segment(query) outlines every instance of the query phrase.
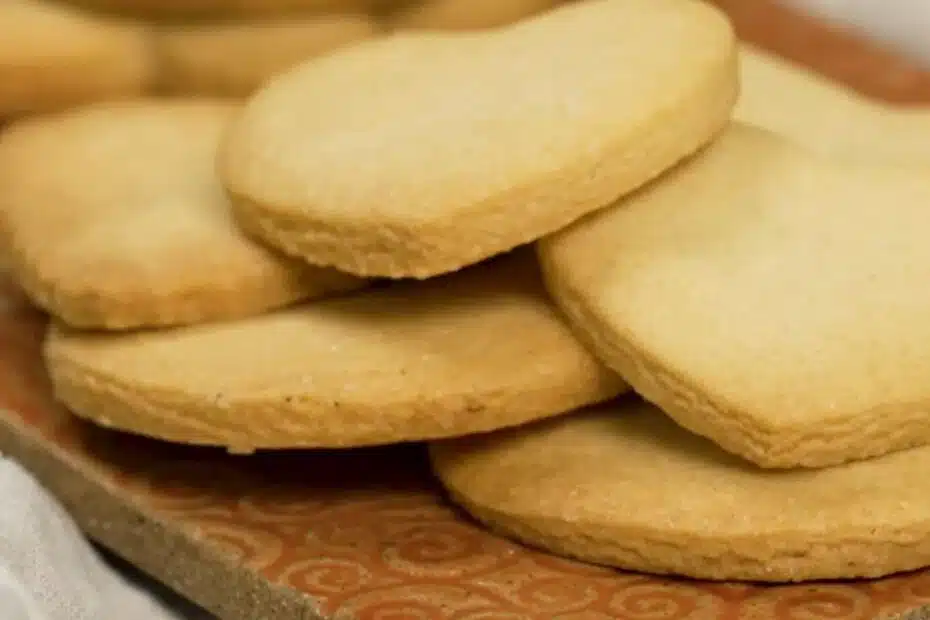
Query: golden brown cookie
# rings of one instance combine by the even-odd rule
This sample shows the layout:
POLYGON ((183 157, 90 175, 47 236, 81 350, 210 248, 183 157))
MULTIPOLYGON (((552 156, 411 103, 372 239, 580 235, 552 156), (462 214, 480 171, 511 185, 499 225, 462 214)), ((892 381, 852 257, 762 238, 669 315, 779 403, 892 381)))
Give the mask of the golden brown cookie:
POLYGON ((543 12, 559 4, 561 0, 421 0, 404 6, 388 18, 388 23, 391 28, 399 30, 417 29, 457 30, 488 28, 506 25, 543 12))
POLYGON ((571 4, 509 27, 476 32, 398 34, 342 50, 278 76, 252 98, 232 127, 221 153, 221 174, 234 199, 238 221, 257 238, 309 262, 363 275, 424 278, 455 270, 548 234, 643 184, 711 139, 727 123, 737 89, 735 43, 727 18, 706 3, 689 0, 594 0, 571 4))
POLYGON ((930 165, 930 110, 923 107, 899 107, 873 101, 806 69, 746 45, 740 49, 741 79, 741 95, 734 112, 737 120, 765 128, 790 138, 816 151, 845 159, 922 166, 930 165))
POLYGON ((164 26, 155 31, 155 45, 160 63, 160 88, 173 93, 189 93, 237 97, 249 95, 271 77, 303 61, 332 51, 337 48, 372 37, 380 31, 373 18, 361 13, 342 13, 244 22, 227 22, 164 26))
POLYGON ((930 246, 925 235, 930 226, 930 180, 921 170, 834 161, 811 153, 767 131, 736 125, 699 155, 639 193, 541 242, 539 249, 548 288, 587 344, 639 392, 685 427, 764 467, 828 466, 930 443, 926 413, 930 404, 930 290, 930 246))
POLYGON ((46 358, 58 399, 79 415, 105 426, 175 442, 225 446, 235 451, 278 448, 348 447, 460 435, 520 424, 606 399, 627 388, 616 376, 597 362, 577 341, 548 302, 531 253, 523 253, 428 282, 402 283, 342 298, 313 302, 266 315, 232 322, 134 334, 90 334, 53 327, 46 344, 46 358))
POLYGON ((873 578, 930 565, 930 500, 924 480, 930 461, 930 448, 926 447, 828 469, 772 471, 761 470, 720 450, 717 446, 680 428, 655 408, 632 398, 623 401, 513 430, 431 445, 433 467, 455 501, 491 528, 551 552, 629 570, 707 579, 788 582, 826 579, 873 578))
POLYGON ((306 298, 361 286, 358 278, 294 261, 247 238, 232 221, 228 202, 215 173, 215 155, 218 142, 237 106, 218 100, 156 99, 117 103, 98 103, 50 116, 36 117, 11 124, 0 136, 0 230, 10 251, 13 274, 36 303, 72 326, 117 329, 178 324, 250 315, 306 298))
POLYGON ((222 18, 231 20, 259 16, 289 15, 313 12, 325 13, 330 12, 365 11, 406 1, 407 0, 63 0, 73 4, 99 11, 162 20, 214 19, 222 18))
POLYGON ((4 0, 0 5, 0 119, 31 112, 52 110, 103 99, 124 98, 138 95, 147 87, 153 74, 147 32, 139 25, 91 16, 77 10, 38 0, 4 0))

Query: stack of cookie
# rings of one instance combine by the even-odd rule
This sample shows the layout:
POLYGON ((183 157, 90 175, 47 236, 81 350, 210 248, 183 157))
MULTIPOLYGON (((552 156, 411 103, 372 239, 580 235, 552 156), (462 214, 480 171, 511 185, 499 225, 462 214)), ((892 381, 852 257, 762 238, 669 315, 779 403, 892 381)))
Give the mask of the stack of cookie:
POLYGON ((247 0, 4 0, 0 5, 0 120, 28 113, 52 111, 100 100, 134 98, 146 93, 245 97, 277 74, 302 61, 397 30, 482 28, 507 24, 553 7, 558 0, 247 0))
MULTIPOLYGON (((44 349, 56 396, 76 414, 103 426, 173 442, 224 447, 235 453, 288 448, 343 448, 427 440, 436 474, 456 501, 489 527, 557 553, 627 569, 705 578, 776 581, 873 576, 930 565, 930 496, 919 480, 930 461, 930 392, 930 243, 930 183, 921 170, 867 159, 868 146, 845 155, 841 134, 801 146, 791 106, 805 97, 840 100, 845 96, 776 64, 742 64, 743 79, 770 91, 738 106, 738 46, 725 16, 698 0, 583 0, 507 27, 467 33, 394 34, 307 61, 269 81, 243 105, 203 100, 155 100, 100 104, 15 123, 0 136, 0 240, 23 290, 54 317, 44 349), (746 120, 783 128, 789 138, 746 124, 746 120), (804 84, 783 91, 783 75, 804 84)), ((893 161, 906 158, 893 138, 875 136, 893 161)))

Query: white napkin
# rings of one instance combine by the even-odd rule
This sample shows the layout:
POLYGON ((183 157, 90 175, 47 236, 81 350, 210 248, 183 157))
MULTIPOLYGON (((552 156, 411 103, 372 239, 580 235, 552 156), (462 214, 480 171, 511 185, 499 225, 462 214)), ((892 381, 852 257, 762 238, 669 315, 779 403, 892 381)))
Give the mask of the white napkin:
POLYGON ((125 618, 136 620, 181 620, 182 616, 169 611, 147 594, 115 572, 94 550, 59 503, 14 461, 0 456, 0 619, 5 620, 115 620, 125 618))

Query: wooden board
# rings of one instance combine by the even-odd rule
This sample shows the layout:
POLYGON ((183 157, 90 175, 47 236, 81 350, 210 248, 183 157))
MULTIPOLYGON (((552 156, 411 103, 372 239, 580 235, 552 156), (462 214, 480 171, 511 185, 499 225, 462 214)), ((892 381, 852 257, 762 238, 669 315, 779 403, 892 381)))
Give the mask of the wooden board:
MULTIPOLYGON (((15 294, 8 282, 0 289, 0 387, 0 450, 16 456, 63 501, 91 537, 225 620, 299 619, 384 620, 856 620, 887 616, 930 603, 930 571, 867 582, 827 583, 777 587, 740 584, 708 584, 620 573, 546 556, 489 534, 445 504, 427 469, 422 450, 413 446, 340 453, 286 453, 234 458, 218 451, 175 447, 95 429, 74 419, 53 403, 38 351, 46 320, 15 294)), ((849 83, 868 95, 898 102, 930 102, 930 75, 849 35, 829 30, 762 0, 718 0, 718 4, 730 12, 740 36, 849 83)))

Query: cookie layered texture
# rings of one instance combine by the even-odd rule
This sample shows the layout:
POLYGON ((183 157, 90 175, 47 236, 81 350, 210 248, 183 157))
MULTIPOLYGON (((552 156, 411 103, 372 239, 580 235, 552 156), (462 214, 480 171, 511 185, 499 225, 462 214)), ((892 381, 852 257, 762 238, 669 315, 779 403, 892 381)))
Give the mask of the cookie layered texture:
POLYGON ((295 257, 358 275, 425 278, 453 271, 549 234, 633 190, 712 139, 727 122, 738 89, 734 36, 726 18, 711 6, 690 0, 594 0, 568 5, 511 26, 479 32, 398 34, 352 47, 302 65, 272 80, 249 101, 232 126, 219 155, 221 175, 235 205, 237 220, 253 236, 295 257))
POLYGON ((245 316, 324 294, 358 288, 364 281, 332 270, 316 268, 255 243, 234 224, 229 203, 215 173, 215 151, 236 104, 210 99, 142 99, 130 102, 100 103, 13 123, 0 134, 0 235, 13 275, 34 302, 70 326, 111 329, 165 326, 245 316))
POLYGON ((540 242, 539 251, 548 288, 587 345, 643 395, 685 427, 762 466, 772 468, 829 466, 926 444, 930 439, 926 413, 930 398, 930 321, 930 290, 923 284, 930 276, 930 248, 924 234, 930 223, 930 184, 925 175, 907 168, 830 161, 765 131, 736 124, 708 148, 639 193, 540 242))
POLYGON ((153 31, 154 46, 159 62, 159 88, 168 93, 239 97, 249 95, 273 76, 307 60, 374 36, 381 30, 373 17, 360 13, 334 13, 262 20, 165 25, 153 31))
POLYGON ((846 160, 920 166, 930 165, 930 112, 919 107, 897 106, 870 100, 847 88, 801 67, 744 44, 740 51, 740 97, 734 111, 735 120, 768 129, 826 155, 846 160))
POLYGON ((676 425, 659 410, 638 400, 625 399, 587 411, 500 433, 436 443, 430 447, 433 468, 455 501, 490 528, 555 553, 628 570, 711 580, 781 582, 828 579, 873 578, 930 565, 930 530, 926 518, 930 504, 923 478, 930 463, 930 448, 924 447, 879 458, 820 470, 763 471, 676 425))
POLYGON ((29 0, 6 0, 0 4, 0 120, 29 113, 51 111, 104 99, 128 98, 140 95, 154 77, 147 30, 138 24, 93 16, 58 4, 29 0))
POLYGON ((531 252, 519 254, 426 282, 403 283, 332 299, 312 302, 246 320, 134 334, 93 334, 54 327, 46 342, 46 360, 57 397, 75 413, 104 426, 180 443, 223 446, 238 452, 269 448, 340 448, 463 435, 511 426, 562 413, 625 391, 627 386, 579 344, 546 298, 531 252))

